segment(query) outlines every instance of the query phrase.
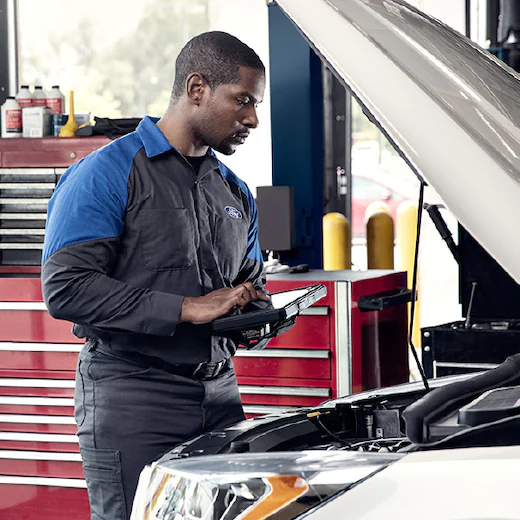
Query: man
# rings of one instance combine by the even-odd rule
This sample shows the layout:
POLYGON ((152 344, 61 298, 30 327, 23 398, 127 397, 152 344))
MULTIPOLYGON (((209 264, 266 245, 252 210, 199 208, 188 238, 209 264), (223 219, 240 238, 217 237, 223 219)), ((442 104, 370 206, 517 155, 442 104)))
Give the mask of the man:
POLYGON ((211 149, 230 156, 258 124, 256 108, 264 96, 265 68, 255 52, 237 39, 223 32, 208 32, 193 38, 181 51, 176 62, 176 72, 170 105, 158 123, 145 117, 135 132, 120 138, 83 159, 64 174, 50 202, 43 258, 42 283, 45 302, 52 317, 73 321, 73 333, 88 340, 78 358, 75 400, 75 416, 93 520, 121 520, 129 517, 139 474, 144 465, 179 443, 204 432, 223 427, 244 418, 231 358, 237 346, 227 338, 213 336, 208 322, 254 301, 266 301, 261 254, 257 239, 257 214, 254 200, 246 185, 217 160, 211 149))

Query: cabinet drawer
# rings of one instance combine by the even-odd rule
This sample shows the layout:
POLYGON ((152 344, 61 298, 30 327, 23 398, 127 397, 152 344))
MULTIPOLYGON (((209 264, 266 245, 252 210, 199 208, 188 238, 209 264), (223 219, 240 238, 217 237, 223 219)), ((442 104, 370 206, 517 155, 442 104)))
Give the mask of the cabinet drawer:
MULTIPOLYGON (((52 452, 56 452, 79 453, 79 443, 66 443, 52 442, 36 441, 14 440, 0 440, 0 450, 30 450, 52 452)), ((0 478, 0 485, 2 482, 0 478)))
POLYGON ((50 416, 23 416, 12 414, 4 414, 0 416, 0 432, 7 432, 38 433, 48 434, 75 435, 78 429, 74 421, 74 417, 57 417, 60 419, 70 419, 71 423, 67 424, 44 422, 43 421, 48 421, 50 416), (24 423, 19 421, 32 419, 35 417, 41 419, 43 423, 24 423))
POLYGON ((265 387, 256 385, 252 386, 239 385, 241 400, 244 405, 253 404, 291 406, 297 407, 304 406, 315 406, 328 399, 331 393, 329 389, 320 389, 301 387, 265 387))
POLYGON ((244 349, 239 349, 234 358, 235 369, 237 376, 264 377, 330 379, 331 377, 330 352, 325 350, 302 350, 276 349, 272 348, 258 351, 248 351, 244 349))
POLYGON ((59 486, 52 478, 18 477, 1 476, 0 485, 0 509, 3 519, 13 519, 36 520, 48 519, 57 520, 86 520, 90 519, 88 496, 84 479, 68 479, 64 481, 59 481, 59 486))
POLYGON ((0 343, 0 366, 5 370, 18 370, 22 369, 43 370, 47 368, 54 370, 75 371, 78 353, 83 345, 69 344, 22 343, 0 343))
POLYGON ((3 382, 0 378, 0 396, 16 396, 39 397, 73 397, 74 393, 74 387, 68 388, 46 388, 18 386, 3 386, 3 382))
POLYGON ((100 136, 96 137, 60 139, 49 137, 30 139, 10 139, 8 143, 4 138, 0 144, 0 167, 7 169, 34 168, 53 168, 68 167, 93 151, 109 143, 110 139, 100 136))
POLYGON ((73 478, 84 479, 80 455, 75 453, 61 454, 63 453, 51 454, 54 456, 60 456, 62 460, 40 460, 45 458, 45 454, 38 454, 38 459, 29 453, 25 454, 21 452, 16 453, 17 458, 7 458, 0 449, 0 474, 9 475, 16 475, 30 477, 73 478))
POLYGON ((330 321, 329 309, 326 307, 317 308, 313 307, 309 311, 314 311, 318 310, 323 312, 323 314, 305 314, 297 317, 294 326, 288 331, 279 336, 272 339, 267 348, 318 349, 330 350, 331 346, 330 321))
MULTIPOLYGON (((14 310, 0 309, 0 341, 39 342, 39 341, 64 343, 79 342, 83 343, 85 340, 80 340, 74 337, 71 332, 71 323, 60 320, 56 320, 49 315, 46 310, 25 310, 24 308, 24 302, 12 302, 9 306, 18 308, 21 310, 14 310)), ((25 305, 35 305, 34 303, 25 305)))

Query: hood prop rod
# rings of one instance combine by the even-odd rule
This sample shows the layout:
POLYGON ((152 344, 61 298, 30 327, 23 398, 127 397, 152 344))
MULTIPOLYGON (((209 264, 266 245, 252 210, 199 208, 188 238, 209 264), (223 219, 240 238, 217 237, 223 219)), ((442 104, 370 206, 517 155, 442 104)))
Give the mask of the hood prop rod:
POLYGON ((418 213, 416 239, 414 258, 412 282, 412 294, 410 316, 409 339, 409 344, 415 361, 421 376, 421 378, 427 392, 431 391, 423 368, 418 356, 416 347, 413 342, 413 331, 417 293, 418 262, 422 216, 422 211, 424 200, 424 194, 425 182, 420 178, 419 200, 418 205, 419 210, 418 213))

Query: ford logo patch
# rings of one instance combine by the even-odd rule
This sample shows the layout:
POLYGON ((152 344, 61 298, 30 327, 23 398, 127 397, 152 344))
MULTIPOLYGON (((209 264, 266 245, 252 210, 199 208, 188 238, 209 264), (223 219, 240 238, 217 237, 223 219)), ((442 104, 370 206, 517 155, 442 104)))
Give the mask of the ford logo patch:
POLYGON ((230 206, 226 206, 225 209, 226 212, 233 218, 237 219, 241 219, 242 218, 242 214, 239 210, 234 207, 230 206))

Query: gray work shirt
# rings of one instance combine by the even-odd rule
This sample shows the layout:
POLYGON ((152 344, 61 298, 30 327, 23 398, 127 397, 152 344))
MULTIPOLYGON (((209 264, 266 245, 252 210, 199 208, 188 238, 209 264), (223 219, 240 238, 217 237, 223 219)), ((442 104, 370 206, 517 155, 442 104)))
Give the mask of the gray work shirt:
POLYGON ((257 214, 255 202, 247 186, 209 151, 197 175, 184 157, 172 147, 151 118, 145 117, 135 131, 94 152, 66 170, 50 200, 43 256, 42 287, 45 302, 52 316, 74 322, 73 332, 79 337, 96 338, 105 347, 153 356, 170 363, 195 363, 221 360, 234 354, 236 347, 230 339, 213 336, 208 325, 199 326, 178 322, 184 296, 200 296, 217 289, 250 281, 260 290, 265 284, 262 256, 258 243, 257 214))

